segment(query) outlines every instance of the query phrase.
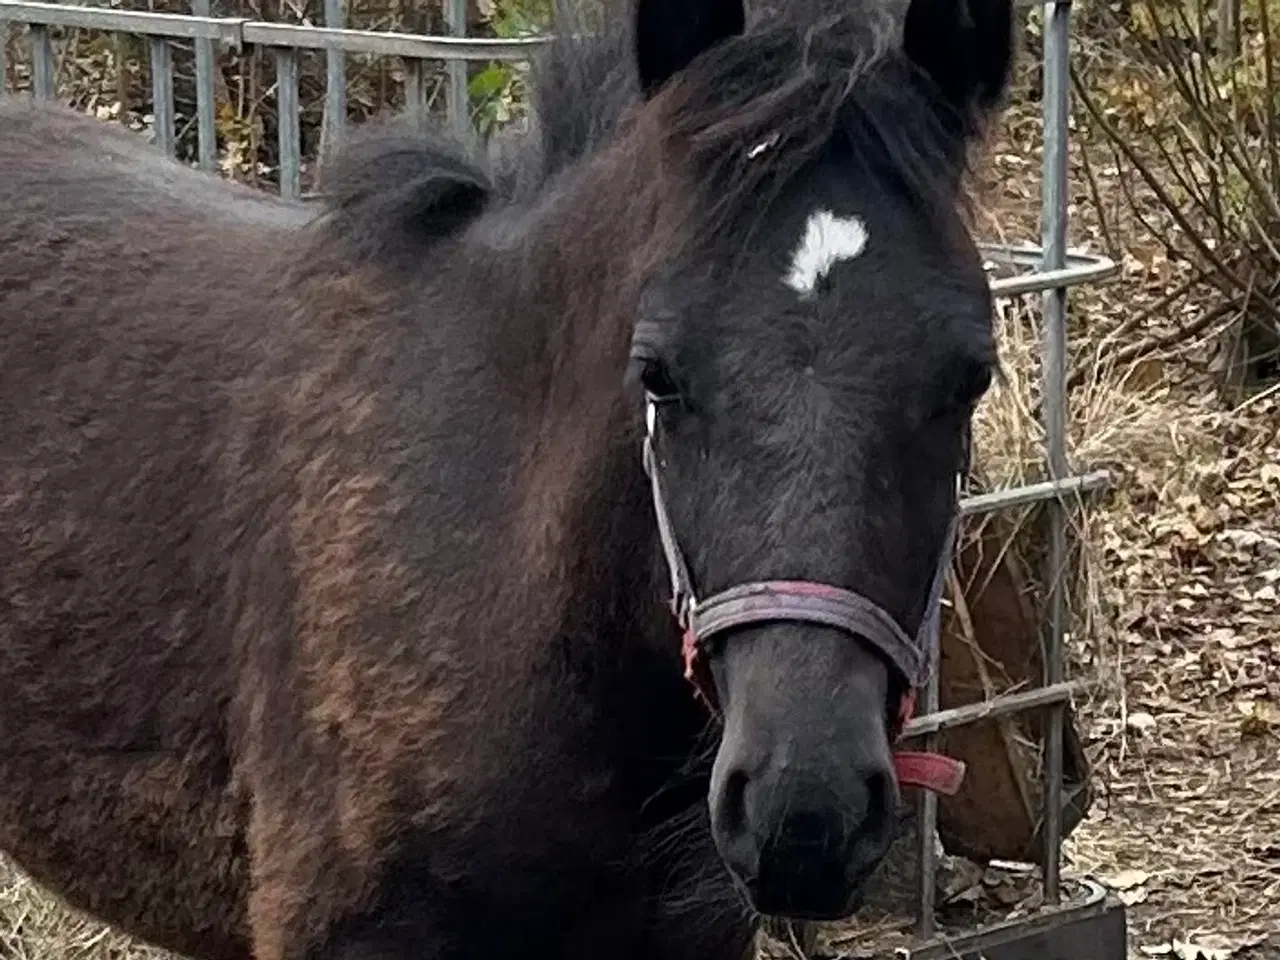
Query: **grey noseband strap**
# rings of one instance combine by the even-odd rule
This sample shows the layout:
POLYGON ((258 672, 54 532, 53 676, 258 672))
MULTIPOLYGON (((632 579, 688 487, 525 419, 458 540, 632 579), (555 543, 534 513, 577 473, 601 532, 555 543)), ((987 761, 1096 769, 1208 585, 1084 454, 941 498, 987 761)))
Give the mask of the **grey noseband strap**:
POLYGON ((943 552, 943 561, 936 566, 928 597, 925 616, 914 641, 883 608, 859 594, 825 584, 806 581, 764 581, 733 586, 693 606, 692 629, 701 642, 721 632, 758 622, 784 620, 804 622, 835 628, 872 642, 895 667, 912 688, 925 682, 930 664, 928 650, 939 613, 941 593, 956 526, 954 519, 948 531, 943 552))

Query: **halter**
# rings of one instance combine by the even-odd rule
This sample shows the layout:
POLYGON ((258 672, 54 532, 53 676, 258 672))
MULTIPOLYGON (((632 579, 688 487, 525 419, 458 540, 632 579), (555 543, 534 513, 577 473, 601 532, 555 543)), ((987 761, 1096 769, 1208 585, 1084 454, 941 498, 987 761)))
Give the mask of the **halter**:
MULTIPOLYGON (((869 599, 853 591, 823 583, 792 580, 757 581, 737 585, 699 600, 685 559, 678 543, 668 508, 655 446, 658 405, 673 399, 646 395, 646 434, 643 446, 643 465, 650 482, 658 530, 670 578, 671 609, 682 631, 685 676, 710 709, 716 710, 715 690, 706 663, 705 647, 709 638, 749 624, 782 621, 802 622, 831 627, 873 644, 889 661, 905 681, 907 690, 901 700, 891 739, 897 740, 914 711, 915 691, 927 678, 940 622, 941 595, 956 536, 959 512, 954 510, 929 589, 925 615, 914 637, 908 635, 893 617, 869 599)), ((894 762, 898 783, 952 795, 958 791, 966 769, 961 761, 931 753, 895 751, 894 762)))

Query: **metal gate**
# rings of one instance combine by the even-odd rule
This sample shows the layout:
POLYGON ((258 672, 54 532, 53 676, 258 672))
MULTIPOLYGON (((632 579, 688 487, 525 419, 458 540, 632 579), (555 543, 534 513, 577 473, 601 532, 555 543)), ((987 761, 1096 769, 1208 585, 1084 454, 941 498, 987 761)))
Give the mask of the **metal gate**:
MULTIPOLYGON (((1037 914, 951 938, 938 937, 935 919, 937 796, 924 792, 918 807, 918 944, 894 955, 906 960, 1125 960, 1123 908, 1098 885, 1086 880, 1090 895, 1083 903, 1062 903, 1060 874, 1064 715, 1068 701, 1088 688, 1088 682, 1064 680, 1064 647, 1068 613, 1064 583, 1069 550, 1068 512, 1088 494, 1108 488, 1112 478, 1106 470, 1072 474, 1067 455, 1066 325, 1068 288, 1112 278, 1119 270, 1111 259, 1067 250, 1067 227, 1070 0, 1016 0, 1021 13, 1039 5, 1044 12, 1043 93, 1044 154, 1041 195, 1041 244, 1020 246, 980 244, 985 256, 1018 272, 990 283, 995 297, 1042 294, 1042 402, 1047 481, 964 498, 961 512, 969 516, 1043 501, 1048 512, 1048 614, 1044 625, 1042 686, 947 710, 938 710, 938 665, 904 734, 931 742, 943 730, 1032 710, 1045 710, 1042 883, 1045 905, 1037 914)), ((369 54, 400 58, 405 68, 405 102, 419 117, 426 112, 424 73, 427 62, 446 62, 445 109, 456 134, 471 137, 466 62, 525 61, 546 40, 537 37, 509 40, 466 37, 466 0, 444 0, 449 37, 344 29, 341 0, 324 0, 325 27, 210 17, 210 0, 191 0, 192 14, 149 13, 19 0, 0 0, 0 95, 8 73, 4 50, 10 22, 30 28, 33 95, 50 100, 55 95, 55 59, 50 28, 82 28, 145 36, 149 41, 155 142, 172 157, 176 147, 171 41, 194 42, 198 163, 203 170, 216 172, 214 44, 238 50, 256 45, 275 57, 280 195, 297 200, 301 192, 298 61, 300 51, 324 51, 326 58, 325 111, 339 140, 347 112, 345 54, 369 54)))

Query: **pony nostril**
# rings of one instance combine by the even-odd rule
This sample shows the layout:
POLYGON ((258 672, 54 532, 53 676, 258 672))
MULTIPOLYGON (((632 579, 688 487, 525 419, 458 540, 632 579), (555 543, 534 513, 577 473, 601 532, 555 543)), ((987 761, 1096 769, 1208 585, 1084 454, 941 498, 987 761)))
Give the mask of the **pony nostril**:
POLYGON ((830 821, 828 817, 816 812, 797 812, 787 818, 777 841, 791 848, 811 850, 814 854, 825 854, 832 838, 830 821))
POLYGON ((726 779, 721 800, 720 821, 722 828, 728 833, 735 835, 742 835, 747 830, 746 815, 746 790, 748 778, 743 770, 733 770, 726 779))
POLYGON ((890 840, 895 827, 897 791, 893 776, 883 772, 875 772, 866 775, 864 782, 865 798, 864 817, 855 835, 853 854, 855 861, 875 859, 879 857, 890 840))
POLYGON ((887 821, 893 815, 896 804, 896 791, 893 778, 883 771, 869 774, 866 780, 867 799, 866 822, 872 828, 887 821))
POLYGON ((735 767, 727 773, 718 789, 713 788, 711 811, 711 827, 717 849, 732 873, 743 883, 752 883, 758 875, 760 860, 759 832, 755 830, 753 821, 759 810, 752 809, 756 794, 751 778, 742 767, 735 767))

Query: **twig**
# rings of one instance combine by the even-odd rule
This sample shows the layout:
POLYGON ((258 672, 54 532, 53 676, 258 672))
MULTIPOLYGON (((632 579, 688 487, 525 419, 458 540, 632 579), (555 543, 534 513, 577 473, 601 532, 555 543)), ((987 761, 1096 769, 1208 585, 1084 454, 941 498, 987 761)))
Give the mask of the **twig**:
MULTIPOLYGON (((1230 283, 1238 294, 1247 286, 1199 234, 1187 218, 1185 213, 1111 122, 1106 118, 1080 77, 1076 68, 1072 64, 1070 71, 1072 82, 1083 104, 1103 132, 1121 151, 1165 209, 1195 247, 1200 256, 1214 266, 1216 273, 1230 283)), ((1274 317, 1280 318, 1280 309, 1268 300, 1259 297, 1259 305, 1274 317)))
MULTIPOLYGON (((1193 288, 1207 281, 1210 271, 1204 268, 1197 268, 1193 275, 1146 307, 1127 316, 1115 329, 1104 336, 1093 353, 1094 358, 1106 352, 1110 345, 1138 329, 1150 318, 1156 315, 1165 313, 1173 303, 1190 293, 1193 288)), ((1078 371, 1072 370, 1072 376, 1076 376, 1078 371)))
POLYGON ((1233 413, 1239 413, 1252 406, 1280 393, 1280 383, 1276 383, 1253 395, 1245 399, 1234 408, 1233 413))
POLYGON ((1089 156, 1089 150, 1081 150, 1079 153, 1083 170, 1088 186, 1091 199, 1097 212, 1099 226, 1108 255, 1114 259, 1118 259, 1121 253, 1120 247, 1111 232, 1098 184, 1089 156))
MULTIPOLYGON (((1233 300, 1221 304, 1206 312, 1194 321, 1167 334, 1133 343, 1114 352, 1106 361, 1115 365, 1120 365, 1131 362, 1149 354, 1175 346, 1207 329, 1227 314, 1238 308, 1237 302, 1233 300)), ((1083 367, 1073 371, 1068 380, 1068 389, 1073 389, 1082 384, 1089 371, 1083 367)))

